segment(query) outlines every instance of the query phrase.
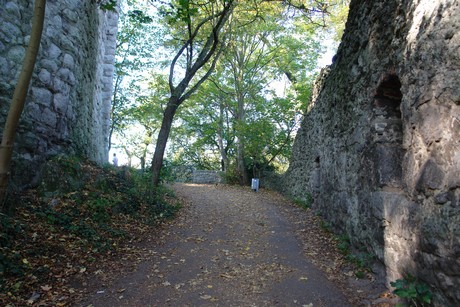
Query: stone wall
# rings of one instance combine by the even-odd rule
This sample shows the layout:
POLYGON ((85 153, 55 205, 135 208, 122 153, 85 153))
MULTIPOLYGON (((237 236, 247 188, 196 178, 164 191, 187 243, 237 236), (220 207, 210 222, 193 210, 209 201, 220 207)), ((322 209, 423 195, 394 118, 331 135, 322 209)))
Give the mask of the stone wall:
POLYGON ((193 178, 194 167, 192 166, 187 166, 183 165, 185 166, 176 166, 172 167, 171 174, 172 180, 175 182, 192 182, 193 178))
POLYGON ((220 183, 221 181, 221 172, 217 171, 207 170, 195 170, 193 171, 192 182, 194 183, 201 184, 205 184, 220 183))
POLYGON ((306 116, 296 138, 289 170, 283 179, 283 187, 292 197, 301 198, 310 193, 314 196, 314 207, 332 224, 336 231, 349 234, 354 246, 363 246, 385 265, 388 283, 409 273, 431 286, 435 296, 435 305, 452 306, 460 304, 460 189, 460 3, 455 0, 376 0, 372 1, 352 0, 344 37, 327 77, 318 90, 318 97, 306 116))
MULTIPOLYGON (((47 0, 45 22, 41 44, 25 108, 17 135, 15 153, 14 181, 19 185, 28 184, 45 159, 56 154, 77 154, 88 158, 99 163, 105 163, 108 158, 108 134, 113 71, 118 17, 116 13, 101 11, 95 1, 70 0, 66 1, 47 0)), ((0 129, 3 129, 5 119, 16 82, 20 72, 30 33, 33 8, 33 1, 23 0, 0 0, 0 89, 0 129)))

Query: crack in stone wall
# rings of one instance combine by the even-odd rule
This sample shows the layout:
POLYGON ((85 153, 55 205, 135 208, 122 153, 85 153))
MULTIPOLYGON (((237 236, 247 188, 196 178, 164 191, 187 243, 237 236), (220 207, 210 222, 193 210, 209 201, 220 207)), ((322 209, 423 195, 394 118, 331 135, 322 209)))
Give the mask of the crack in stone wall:
MULTIPOLYGON (((13 173, 13 181, 20 186, 30 183, 34 176, 39 173, 40 165, 49 157, 60 154, 74 154, 86 157, 98 163, 105 163, 108 158, 108 135, 110 115, 111 98, 118 15, 114 12, 102 11, 94 1, 71 0, 67 1, 48 0, 46 6, 45 23, 40 48, 25 107, 16 139, 13 173)), ((18 0, 0 0, 0 90, 0 124, 2 129, 20 70, 30 34, 33 5, 32 1, 18 0)))
POLYGON ((336 231, 349 234, 355 246, 364 247, 384 264, 388 283, 410 272, 435 290, 435 305, 460 305, 460 158, 460 5, 458 1, 448 0, 367 1, 352 0, 344 36, 334 61, 322 84, 317 86, 318 95, 306 116, 296 138, 289 170, 282 179, 284 190, 294 197, 302 199, 310 192, 314 198, 314 209, 332 224, 336 231))

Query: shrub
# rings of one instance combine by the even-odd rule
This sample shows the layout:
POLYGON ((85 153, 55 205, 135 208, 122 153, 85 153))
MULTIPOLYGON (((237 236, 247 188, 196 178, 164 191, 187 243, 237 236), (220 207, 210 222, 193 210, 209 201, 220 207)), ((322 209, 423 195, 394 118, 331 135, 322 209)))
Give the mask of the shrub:
POLYGON ((337 237, 338 244, 337 247, 339 249, 340 253, 344 255, 348 255, 349 254, 350 244, 350 238, 347 236, 349 235, 341 235, 337 237))
POLYGON ((298 206, 305 209, 311 208, 311 206, 313 202, 313 198, 311 194, 309 193, 308 192, 305 196, 305 199, 295 198, 292 201, 298 206))
POLYGON ((396 295, 404 299, 409 301, 411 305, 418 306, 426 306, 430 304, 432 297, 432 293, 429 288, 426 284, 418 281, 415 277, 410 274, 389 284, 396 289, 392 292, 396 295))

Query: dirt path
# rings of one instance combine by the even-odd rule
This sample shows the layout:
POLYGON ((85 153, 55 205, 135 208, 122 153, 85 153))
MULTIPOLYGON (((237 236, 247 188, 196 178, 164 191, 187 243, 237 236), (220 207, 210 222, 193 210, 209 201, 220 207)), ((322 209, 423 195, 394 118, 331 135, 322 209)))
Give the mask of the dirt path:
MULTIPOLYGON (((207 185, 175 184, 174 188, 178 196, 187 203, 181 215, 165 233, 164 245, 157 247, 151 246, 147 257, 134 271, 119 278, 107 286, 100 285, 81 306, 291 306, 343 306, 354 305, 352 292, 345 295, 339 288, 340 283, 330 281, 331 277, 342 272, 335 272, 334 258, 327 249, 323 251, 314 247, 314 242, 309 243, 299 239, 299 233, 305 232, 306 218, 296 221, 301 210, 288 204, 275 193, 265 191, 253 192, 248 188, 207 185), (329 267, 329 281, 325 273, 316 266, 329 267), (309 253, 312 257, 307 259, 309 253)), ((350 286, 347 290, 369 295, 363 291, 350 286)))

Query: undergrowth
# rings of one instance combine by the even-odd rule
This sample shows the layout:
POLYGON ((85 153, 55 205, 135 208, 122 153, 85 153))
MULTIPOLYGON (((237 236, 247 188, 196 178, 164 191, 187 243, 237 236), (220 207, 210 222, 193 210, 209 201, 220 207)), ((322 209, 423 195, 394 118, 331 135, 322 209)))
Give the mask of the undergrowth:
POLYGON ((311 194, 309 193, 307 193, 304 199, 298 198, 293 198, 292 200, 294 204, 302 208, 307 209, 311 208, 311 206, 313 202, 313 198, 311 194))
POLYGON ((92 163, 74 158, 59 157, 47 163, 43 176, 43 180, 38 188, 23 192, 11 199, 13 214, 0 214, 0 306, 29 304, 27 297, 45 285, 65 282, 63 277, 81 273, 85 267, 99 257, 113 255, 117 252, 117 247, 140 237, 152 227, 173 216, 179 208, 171 191, 163 187, 153 190, 151 184, 151 175, 134 169, 107 166, 102 168, 92 163))
MULTIPOLYGON (((392 292, 403 299, 407 302, 409 306, 430 306, 433 295, 428 285, 422 282, 418 281, 415 277, 408 273, 404 278, 394 281, 389 284, 396 289, 392 292)), ((403 304, 398 306, 404 306, 403 304)))
POLYGON ((368 252, 363 248, 356 248, 352 249, 350 238, 346 235, 342 234, 343 235, 336 236, 337 247, 339 251, 344 257, 347 262, 351 264, 355 267, 355 277, 361 279, 365 277, 367 272, 372 272, 371 266, 374 260, 374 255, 368 252))

